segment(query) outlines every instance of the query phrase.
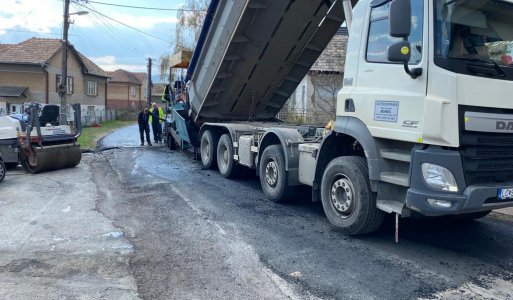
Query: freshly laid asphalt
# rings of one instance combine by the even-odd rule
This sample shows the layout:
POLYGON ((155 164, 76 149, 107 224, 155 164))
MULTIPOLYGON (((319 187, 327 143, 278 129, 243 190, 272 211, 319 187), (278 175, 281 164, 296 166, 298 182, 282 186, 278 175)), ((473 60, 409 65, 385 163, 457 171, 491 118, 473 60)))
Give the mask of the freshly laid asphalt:
MULTIPOLYGON (((84 298, 112 297, 154 299, 395 299, 439 298, 448 299, 476 298, 513 299, 513 217, 497 213, 474 222, 450 222, 428 219, 402 219, 400 225, 400 243, 394 243, 394 225, 390 217, 375 234, 348 238, 331 226, 324 215, 321 204, 311 202, 309 190, 305 188, 301 198, 289 203, 279 204, 267 200, 261 191, 258 178, 249 175, 237 180, 224 179, 216 170, 203 170, 200 161, 194 161, 178 151, 171 151, 161 145, 140 147, 137 126, 129 126, 104 138, 100 148, 109 149, 93 155, 88 155, 75 171, 83 177, 73 180, 88 186, 87 194, 62 207, 56 207, 57 211, 67 211, 67 205, 80 216, 90 214, 97 219, 62 216, 54 218, 39 209, 35 216, 23 216, 24 205, 15 204, 21 200, 2 200, 5 191, 12 198, 23 184, 30 185, 30 179, 36 176, 9 173, 4 183, 0 184, 0 226, 7 228, 17 222, 25 224, 42 218, 59 232, 67 221, 79 228, 96 228, 97 233, 88 235, 87 243, 113 243, 97 256, 71 249, 82 243, 81 239, 70 239, 66 244, 70 249, 52 257, 51 245, 60 242, 50 235, 38 235, 37 230, 26 237, 21 253, 13 246, 20 241, 20 229, 5 232, 0 238, 4 243, 0 245, 0 297, 22 295, 14 283, 31 282, 29 288, 39 291, 43 298, 55 298, 56 277, 63 281, 73 279, 76 285, 82 280, 94 286, 98 278, 107 278, 101 287, 112 285, 113 289, 88 294, 86 290, 77 293, 84 298), (67 261, 72 257, 83 255, 82 268, 74 267, 74 273, 42 272, 60 260, 67 261), (108 265, 110 272, 85 266, 98 264, 106 258, 117 260, 116 264, 108 265), (10 217, 10 210, 16 210, 18 218, 10 217), (28 265, 16 273, 22 263, 28 265), (121 234, 114 237, 108 235, 113 232, 121 234), (95 205, 81 205, 93 201, 95 205), (7 289, 5 282, 13 283, 7 289)), ((43 173, 51 177, 68 178, 62 171, 43 173)), ((70 186, 58 187, 54 188, 63 193, 70 186)), ((60 205, 57 199, 50 206, 60 205)))

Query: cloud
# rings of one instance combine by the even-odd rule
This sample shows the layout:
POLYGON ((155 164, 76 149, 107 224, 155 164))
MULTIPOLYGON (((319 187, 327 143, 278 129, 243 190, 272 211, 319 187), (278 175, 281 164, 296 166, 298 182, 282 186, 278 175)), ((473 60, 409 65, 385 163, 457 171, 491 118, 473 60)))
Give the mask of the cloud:
POLYGON ((156 25, 167 24, 176 24, 178 21, 176 17, 170 17, 148 16, 150 15, 144 16, 136 16, 120 13, 115 11, 110 17, 114 19, 136 28, 141 29, 149 29, 155 27, 156 25))
MULTIPOLYGON (((60 28, 62 23, 62 2, 51 0, 2 0, 2 10, 0 10, 0 29, 5 29, 18 28, 45 33, 50 33, 52 29, 60 28)), ((5 34, 7 31, 0 30, 0 34, 5 34)))
MULTIPOLYGON (((0 11, 0 36, 6 33, 5 29, 20 29, 42 33, 49 33, 62 29, 63 16, 63 2, 55 0, 1 0, 2 4, 2 8, 0 11)), ((99 8, 94 8, 111 18, 131 26, 142 30, 149 29, 161 24, 177 24, 177 18, 173 16, 143 15, 133 15, 114 11, 109 9, 99 8)), ((81 16, 70 16, 74 26, 88 28, 99 25, 104 26, 105 22, 109 22, 112 26, 121 27, 122 25, 107 19, 93 12, 89 12, 89 14, 81 16)), ((88 10, 84 7, 73 5, 69 8, 71 13, 81 10, 88 10)))
POLYGON ((118 63, 116 57, 112 56, 103 56, 101 57, 91 57, 90 59, 97 64, 104 70, 107 71, 114 71, 118 69, 121 69, 133 72, 146 72, 146 65, 130 64, 128 64, 118 63))

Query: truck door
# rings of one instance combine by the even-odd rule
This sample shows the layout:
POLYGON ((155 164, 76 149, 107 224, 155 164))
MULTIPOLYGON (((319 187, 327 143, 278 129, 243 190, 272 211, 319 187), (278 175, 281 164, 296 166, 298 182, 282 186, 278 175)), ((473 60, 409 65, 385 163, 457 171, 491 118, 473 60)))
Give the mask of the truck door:
POLYGON ((361 45, 359 71, 357 77, 357 86, 353 91, 352 97, 355 102, 357 114, 367 125, 373 136, 405 141, 422 142, 422 123, 427 84, 428 48, 428 20, 425 16, 428 11, 428 1, 420 0, 411 0, 412 14, 412 26, 409 38, 411 45, 411 51, 410 68, 422 68, 423 74, 414 80, 405 72, 402 64, 391 63, 387 58, 387 50, 390 45, 400 40, 389 35, 389 11, 390 3, 375 8, 367 7, 366 20, 361 45))

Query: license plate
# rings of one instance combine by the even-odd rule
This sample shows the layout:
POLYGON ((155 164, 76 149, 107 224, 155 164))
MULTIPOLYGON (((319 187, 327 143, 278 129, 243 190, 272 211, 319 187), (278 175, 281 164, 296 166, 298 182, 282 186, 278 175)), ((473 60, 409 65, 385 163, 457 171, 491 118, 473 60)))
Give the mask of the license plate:
POLYGON ((498 191, 498 199, 505 200, 513 199, 513 188, 499 188, 498 191))

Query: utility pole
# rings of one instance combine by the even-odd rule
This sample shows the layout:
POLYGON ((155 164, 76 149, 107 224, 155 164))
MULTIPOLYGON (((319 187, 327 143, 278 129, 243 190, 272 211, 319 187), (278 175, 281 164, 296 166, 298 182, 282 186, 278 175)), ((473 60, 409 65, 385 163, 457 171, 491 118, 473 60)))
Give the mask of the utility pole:
POLYGON ((146 92, 147 99, 147 103, 149 107, 151 104, 151 98, 152 82, 151 78, 152 74, 152 68, 151 70, 152 64, 152 59, 150 58, 148 58, 148 62, 147 71, 148 75, 147 76, 147 94, 146 92))
POLYGON ((63 25, 62 58, 61 81, 59 86, 60 104, 60 111, 61 115, 60 120, 63 121, 66 119, 66 110, 67 102, 66 104, 67 84, 67 66, 68 44, 69 16, 69 12, 70 0, 64 0, 64 20, 63 25))

